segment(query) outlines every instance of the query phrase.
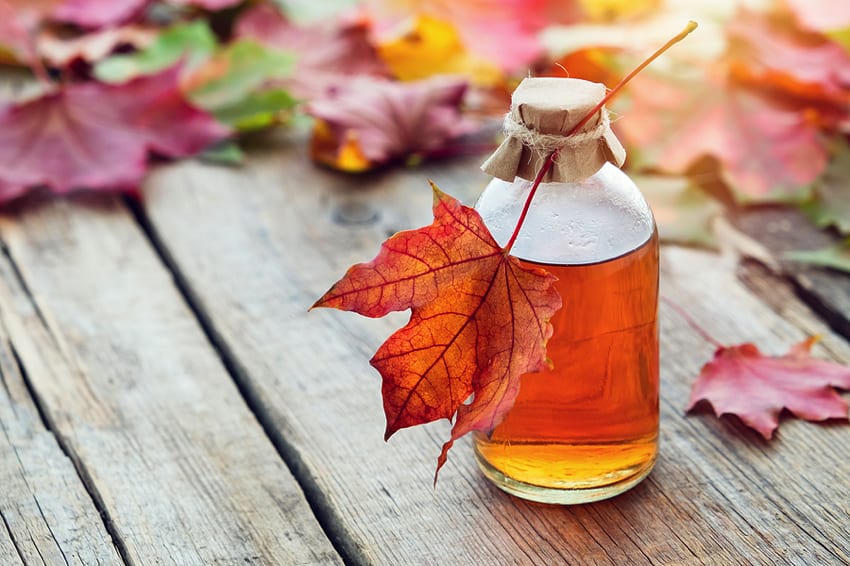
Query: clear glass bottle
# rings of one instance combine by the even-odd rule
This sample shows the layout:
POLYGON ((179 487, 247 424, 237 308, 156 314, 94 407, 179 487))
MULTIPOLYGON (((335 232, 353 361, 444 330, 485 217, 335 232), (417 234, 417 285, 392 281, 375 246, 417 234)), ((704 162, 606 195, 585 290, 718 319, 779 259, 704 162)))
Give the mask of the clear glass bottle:
MULTIPOLYGON (((658 236, 651 210, 635 184, 618 167, 607 162, 593 175, 576 181, 543 183, 539 188, 511 253, 525 262, 546 268, 555 275, 564 306, 551 320, 555 331, 547 346, 554 369, 522 376, 519 397, 502 422, 489 434, 475 433, 475 455, 484 474, 503 490, 528 499, 548 503, 575 504, 609 498, 631 488, 649 474, 656 460, 659 417, 658 268, 658 236)), ((532 183, 518 176, 511 182, 493 178, 475 206, 499 243, 505 245, 513 231, 532 183)))

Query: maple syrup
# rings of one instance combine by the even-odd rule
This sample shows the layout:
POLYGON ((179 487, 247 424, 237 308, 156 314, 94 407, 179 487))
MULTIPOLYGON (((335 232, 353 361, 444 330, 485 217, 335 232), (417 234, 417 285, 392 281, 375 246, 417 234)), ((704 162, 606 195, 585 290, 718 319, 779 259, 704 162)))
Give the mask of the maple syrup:
MULTIPOLYGON (((657 454, 659 379, 658 310, 658 237, 650 209, 632 181, 612 164, 605 164, 598 173, 581 182, 542 184, 533 202, 522 232, 511 253, 531 265, 542 266, 556 276, 564 307, 552 318, 554 333, 546 348, 554 369, 522 376, 519 397, 503 421, 490 434, 476 433, 474 441, 477 460, 485 475, 505 491, 533 500, 554 503, 579 503, 612 497, 640 482, 651 470, 657 454)), ((476 207, 501 245, 507 240, 532 183, 518 177, 512 184, 495 178, 483 193, 476 207)))

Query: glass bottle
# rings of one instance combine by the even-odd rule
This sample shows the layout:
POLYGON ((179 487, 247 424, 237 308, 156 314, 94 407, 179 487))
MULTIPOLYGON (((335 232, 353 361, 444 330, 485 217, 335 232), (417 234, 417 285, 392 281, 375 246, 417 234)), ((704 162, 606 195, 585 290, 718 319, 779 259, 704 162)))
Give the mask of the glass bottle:
MULTIPOLYGON (((563 170, 539 187, 511 253, 528 264, 542 266, 559 278, 556 285, 564 303, 552 320, 554 332, 547 349, 554 369, 522 376, 519 397, 502 422, 489 434, 475 433, 475 455, 484 474, 503 490, 534 501, 567 504, 588 502, 612 497, 635 485, 650 473, 656 457, 659 416, 658 269, 658 236, 651 210, 632 180, 617 167, 616 152, 601 152, 595 161, 583 158, 581 144, 573 148, 575 161, 585 172, 603 162, 590 176, 563 170)), ((513 232, 533 182, 518 175, 509 181, 494 177, 475 206, 498 242, 504 246, 513 232)), ((560 128, 568 131, 568 125, 582 116, 579 108, 560 128)), ((597 146, 588 150, 597 152, 600 137, 584 136, 597 146)), ((600 135, 608 124, 591 125, 600 135)))

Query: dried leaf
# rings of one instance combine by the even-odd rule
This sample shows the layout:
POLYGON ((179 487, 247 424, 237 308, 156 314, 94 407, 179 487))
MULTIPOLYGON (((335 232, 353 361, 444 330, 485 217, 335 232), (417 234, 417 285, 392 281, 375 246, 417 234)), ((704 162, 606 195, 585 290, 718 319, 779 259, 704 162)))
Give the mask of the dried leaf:
POLYGON ((46 8, 37 3, 30 5, 21 5, 21 0, 0 0, 0 45, 2 45, 5 57, 11 64, 20 61, 29 61, 32 57, 32 47, 29 40, 30 34, 36 30, 43 16, 42 10, 46 8))
POLYGON ((824 32, 850 28, 850 2, 836 2, 832 0, 784 0, 784 2, 803 27, 811 30, 824 32))
POLYGON ((836 147, 829 165, 821 178, 817 181, 814 192, 814 199, 802 206, 803 210, 811 217, 818 226, 823 227, 833 226, 843 234, 850 234, 850 146, 845 140, 839 140, 836 147))
POLYGON ((438 472, 454 440, 472 430, 490 430, 499 423, 516 398, 521 374, 543 370, 547 365, 545 346, 553 331, 549 320, 562 303, 553 285, 555 278, 543 269, 524 267, 497 244, 476 211, 434 188, 434 222, 429 226, 396 234, 384 243, 374 261, 355 265, 313 306, 355 311, 365 316, 379 317, 393 311, 412 309, 410 321, 381 346, 370 363, 382 374, 387 439, 399 429, 457 415, 450 439, 445 445, 438 460, 438 472))
POLYGON ((168 28, 149 48, 133 54, 112 57, 98 64, 95 69, 96 76, 107 82, 124 82, 130 78, 155 72, 179 61, 183 62, 182 88, 193 103, 212 113, 222 122, 241 130, 251 130, 266 127, 278 122, 283 112, 293 108, 297 102, 281 84, 292 75, 294 55, 277 51, 248 39, 237 40, 222 48, 206 22, 200 20, 168 28))
POLYGON ((129 21, 139 14, 152 0, 55 0, 56 8, 50 12, 50 18, 61 22, 72 23, 85 28, 97 28, 110 26, 129 21))
POLYGON ((662 4, 661 0, 579 0, 586 19, 593 21, 627 20, 646 15, 659 8, 662 4))
POLYGON ((286 90, 278 86, 291 75, 295 58, 292 54, 275 51, 250 40, 238 40, 221 50, 191 73, 183 82, 183 87, 194 104, 211 112, 221 121, 242 130, 262 128, 273 124, 283 111, 292 110, 297 100, 286 90))
POLYGON ((132 54, 113 56, 97 64, 94 70, 95 75, 101 82, 120 83, 142 75, 152 74, 172 66, 182 60, 183 69, 192 69, 208 59, 217 49, 218 41, 206 22, 198 20, 190 23, 176 25, 163 31, 151 45, 144 49, 132 54))
POLYGON ((744 12, 736 17, 727 27, 730 43, 729 57, 732 61, 732 70, 735 76, 763 88, 772 88, 796 97, 845 106, 850 104, 850 54, 839 45, 820 35, 802 32, 784 22, 769 18, 763 14, 744 12))
POLYGON ((328 123, 321 119, 315 119, 310 144, 310 155, 313 160, 338 170, 350 173, 361 173, 369 170, 377 166, 364 155, 354 130, 346 130, 340 135, 328 123))
POLYGON ((353 76, 388 76, 388 69, 379 59, 368 37, 369 29, 367 24, 361 21, 347 22, 331 26, 324 23, 307 26, 296 26, 287 21, 281 13, 270 4, 260 4, 249 10, 237 23, 235 33, 236 38, 251 39, 272 48, 297 54, 295 68, 285 86, 292 94, 300 98, 311 100, 324 97, 338 85, 346 82, 353 76))
POLYGON ((149 151, 172 158, 190 155, 227 136, 228 130, 214 121, 209 115, 189 105, 178 89, 176 68, 161 73, 116 86, 93 83, 70 84, 61 89, 29 101, 0 108, 0 202, 6 202, 35 187, 44 186, 57 193, 78 189, 107 190, 134 190, 146 171, 149 151))
POLYGON ((313 153, 313 159, 340 169, 339 154, 342 150, 351 151, 350 143, 356 143, 358 150, 371 165, 383 164, 400 158, 414 156, 428 156, 459 136, 475 129, 475 125, 461 116, 460 107, 466 88, 464 81, 443 77, 435 77, 428 80, 403 83, 364 78, 350 81, 331 98, 315 101, 308 105, 307 112, 323 122, 335 143, 321 145, 331 150, 326 153, 313 153))
POLYGON ((467 77, 475 84, 481 86, 492 86, 503 80, 503 74, 499 67, 487 60, 469 53, 464 45, 456 28, 449 22, 430 16, 420 15, 412 22, 412 26, 395 38, 379 43, 378 54, 390 69, 393 75, 401 80, 408 81, 417 80, 443 74, 461 75, 467 77))
POLYGON ((110 28, 69 37, 49 28, 44 30, 39 34, 37 42, 37 51, 49 64, 60 67, 65 67, 77 60, 94 63, 103 59, 120 47, 130 46, 136 49, 142 49, 150 45, 156 40, 159 33, 158 29, 150 26, 138 25, 127 25, 114 28, 110 28))
POLYGON ((617 49, 598 47, 581 49, 572 52, 556 60, 543 72, 539 76, 565 77, 576 78, 604 84, 616 84, 622 77, 616 57, 617 49))
POLYGON ((617 123, 618 130, 632 146, 640 150, 643 160, 668 173, 683 174, 703 156, 714 157, 719 163, 722 177, 740 202, 776 201, 801 201, 807 199, 812 185, 827 166, 828 154, 817 122, 805 106, 782 100, 777 100, 744 87, 722 76, 710 75, 698 83, 643 75, 635 79, 632 85, 632 104, 625 117, 617 123))
MULTIPOLYGON (((538 33, 546 27, 556 23, 571 23, 579 20, 582 10, 577 0, 477 0, 473 1, 437 0, 373 0, 366 3, 370 14, 384 30, 406 26, 404 30, 396 35, 409 34, 410 43, 404 47, 431 67, 440 61, 435 57, 429 57, 428 49, 442 50, 445 55, 459 58, 459 63, 454 63, 455 67, 471 62, 474 66, 468 70, 473 71, 476 64, 488 63, 502 73, 522 74, 544 54, 538 33), (422 27, 422 17, 442 24, 446 31, 436 38, 428 36, 436 30, 422 27), (417 50, 417 37, 430 44, 417 50)), ((419 74, 414 78, 424 78, 434 73, 419 74)), ((492 71, 488 69, 483 78, 488 78, 492 71)), ((415 69, 405 69, 409 73, 415 69)), ((403 64, 401 56, 398 63, 403 64)))
POLYGON ((786 252, 783 257, 790 260, 833 269, 845 272, 850 274, 850 239, 844 242, 822 249, 811 251, 798 251, 786 252))
POLYGON ((350 13, 359 8, 363 0, 323 0, 319 3, 315 0, 277 0, 273 3, 282 10, 290 21, 298 25, 308 25, 337 18, 342 14, 350 13))
POLYGON ((244 0, 167 0, 171 4, 181 6, 192 6, 202 8, 209 11, 217 11, 236 6, 244 0))
POLYGON ((235 166, 244 164, 245 154, 237 143, 232 140, 224 140, 209 147, 197 156, 198 159, 209 163, 235 166))
POLYGON ((850 367, 812 358, 809 353, 815 339, 811 338, 794 346, 789 353, 779 357, 764 356, 755 345, 748 343, 736 346, 718 348, 713 359, 704 366, 692 389, 688 410, 692 409, 699 401, 706 400, 711 404, 717 416, 729 414, 737 415, 743 422, 760 433, 766 439, 770 439, 778 426, 780 411, 787 409, 799 418, 814 421, 848 418, 848 404, 834 388, 850 389, 850 367))

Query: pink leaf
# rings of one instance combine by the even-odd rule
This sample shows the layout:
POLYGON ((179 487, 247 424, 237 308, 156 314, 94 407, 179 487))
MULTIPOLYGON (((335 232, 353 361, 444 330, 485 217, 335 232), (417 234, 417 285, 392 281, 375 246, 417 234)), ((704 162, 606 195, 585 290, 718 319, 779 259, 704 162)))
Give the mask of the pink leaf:
POLYGON ((146 7, 150 0, 62 0, 51 13, 52 18, 64 22, 73 23, 85 28, 96 28, 108 26, 128 21, 137 15, 146 7))
POLYGON ((25 61, 30 59, 28 40, 28 35, 26 29, 16 17, 14 9, 4 0, 0 0, 0 45, 8 51, 12 53, 17 59, 25 61))
POLYGON ((743 11, 726 27, 730 42, 730 55, 737 63, 734 68, 739 75, 751 81, 758 86, 767 86, 784 91, 791 95, 818 101, 831 102, 845 108, 850 100, 850 54, 841 45, 817 34, 804 32, 783 22, 773 21, 762 14, 743 11))
POLYGON ((383 28, 391 29, 413 13, 429 15, 451 23, 459 32, 464 46, 473 55, 491 62, 507 73, 521 73, 544 52, 538 37, 539 32, 550 24, 576 22, 581 16, 581 6, 579 2, 558 0, 480 0, 468 1, 446 0, 429 0, 425 2, 373 0, 368 0, 364 3, 383 28))
POLYGON ((169 3, 176 5, 199 7, 211 11, 216 11, 235 6, 243 0, 169 0, 169 3))
POLYGON ((808 29, 815 31, 829 31, 838 30, 850 27, 850 2, 830 0, 784 0, 799 22, 808 29))
POLYGON ((825 169, 828 157, 818 124, 811 120, 807 108, 799 104, 780 103, 770 97, 743 87, 727 79, 709 75, 698 90, 674 80, 663 80, 647 75, 632 82, 633 103, 629 113, 618 124, 619 131, 633 145, 639 148, 656 167, 667 173, 683 173, 703 156, 711 156, 718 160, 722 175, 739 201, 799 200, 807 194, 807 189, 825 169))
POLYGON ((778 424, 779 414, 784 407, 800 418, 812 421, 848 418, 848 404, 834 388, 850 389, 850 367, 812 358, 809 353, 815 339, 811 338, 794 346, 788 354, 780 357, 765 356, 751 343, 717 349, 714 359, 704 366, 699 377, 693 386, 688 411, 702 400, 709 401, 717 415, 736 414, 746 424, 757 431, 766 439, 770 439, 778 424))
POLYGON ((272 5, 260 4, 247 12, 236 25, 235 34, 237 38, 249 38, 271 47, 296 53, 297 59, 292 81, 286 85, 297 96, 307 99, 319 98, 328 94, 334 86, 355 75, 389 76, 387 68, 379 59, 374 47, 370 42, 368 25, 361 21, 346 22, 331 26, 323 25, 297 26, 291 23, 272 5))
POLYGON ((315 101, 308 106, 308 113, 323 120, 330 126, 338 140, 345 140, 354 135, 364 156, 373 162, 382 163, 402 156, 415 154, 426 155, 441 148, 452 139, 475 129, 475 125, 461 116, 460 107, 467 86, 464 81, 446 77, 437 77, 421 81, 400 83, 363 77, 349 82, 328 99, 315 101))
POLYGON ((169 157, 190 156, 229 134, 228 130, 207 114, 189 105, 178 88, 178 68, 173 68, 157 74, 141 78, 122 85, 112 86, 95 83, 73 84, 30 101, 0 108, 0 202, 5 202, 23 194, 29 189, 44 185, 55 192, 62 193, 75 189, 132 190, 147 172, 149 151, 169 157))

